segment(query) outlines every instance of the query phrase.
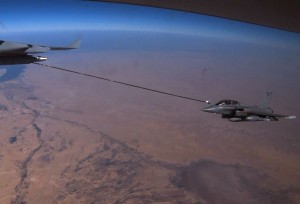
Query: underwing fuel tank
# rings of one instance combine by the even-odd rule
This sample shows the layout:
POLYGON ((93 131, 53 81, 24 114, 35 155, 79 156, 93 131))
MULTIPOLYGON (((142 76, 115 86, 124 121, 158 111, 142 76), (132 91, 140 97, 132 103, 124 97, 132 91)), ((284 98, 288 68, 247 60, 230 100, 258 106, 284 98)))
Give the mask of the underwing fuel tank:
POLYGON ((44 61, 48 59, 45 57, 40 56, 22 55, 18 55, 16 56, 0 56, 0 65, 9 65, 24 64, 28 64, 36 62, 44 61))
POLYGON ((259 121, 263 120, 261 117, 253 115, 254 116, 249 116, 245 118, 245 120, 250 121, 259 121))
POLYGON ((248 116, 244 118, 236 117, 228 118, 229 121, 234 122, 249 121, 262 121, 263 119, 261 117, 253 115, 254 116, 248 116))
POLYGON ((228 118, 229 121, 234 122, 238 122, 242 121, 242 119, 237 117, 236 118, 232 117, 234 118, 228 118))

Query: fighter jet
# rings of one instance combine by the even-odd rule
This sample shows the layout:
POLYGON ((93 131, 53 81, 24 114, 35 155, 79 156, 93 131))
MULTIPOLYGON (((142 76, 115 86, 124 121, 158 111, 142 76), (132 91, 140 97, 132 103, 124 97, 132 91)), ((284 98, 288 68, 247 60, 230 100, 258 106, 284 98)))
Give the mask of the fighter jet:
POLYGON ((264 99, 260 105, 244 105, 237 101, 233 100, 222 100, 215 104, 210 106, 203 109, 204 112, 213 113, 222 115, 222 118, 226 118, 230 121, 232 122, 251 121, 278 121, 279 118, 291 119, 295 119, 297 117, 295 116, 290 116, 277 114, 273 113, 273 110, 269 107, 269 103, 272 95, 272 92, 266 92, 266 95, 264 99))
POLYGON ((48 60, 47 59, 46 57, 39 56, 35 56, 32 54, 44 53, 50 50, 66 50, 79 48, 80 44, 80 40, 77 40, 65 47, 58 47, 50 46, 36 45, 13 42, 12 42, 0 40, 0 65, 7 65, 24 64, 28 64, 36 62, 48 60))

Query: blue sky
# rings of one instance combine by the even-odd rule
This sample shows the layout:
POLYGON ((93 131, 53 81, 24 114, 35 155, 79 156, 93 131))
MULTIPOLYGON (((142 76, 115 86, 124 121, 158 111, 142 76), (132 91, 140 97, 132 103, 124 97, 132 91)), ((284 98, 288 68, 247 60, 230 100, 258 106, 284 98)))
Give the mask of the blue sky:
POLYGON ((55 31, 59 32, 66 31, 82 31, 109 30, 132 31, 147 31, 204 36, 222 38, 254 43, 267 44, 274 44, 285 47, 300 47, 300 35, 293 33, 235 21, 202 15, 156 8, 120 4, 91 2, 76 0, 49 1, 45 0, 31 0, 23 1, 11 0, 1 2, 0 25, 0 32, 4 36, 9 33, 39 31, 37 32, 50 31, 55 31))
MULTIPOLYGON (((156 31, 179 32, 195 32, 198 28, 200 18, 194 18, 198 15, 181 12, 137 6, 118 4, 87 2, 73 0, 55 1, 15 1, 13 0, 2 3, 4 10, 0 15, 1 21, 7 31, 38 31, 67 30, 137 30, 156 31)), ((209 23, 208 19, 205 19, 205 23, 209 23)))

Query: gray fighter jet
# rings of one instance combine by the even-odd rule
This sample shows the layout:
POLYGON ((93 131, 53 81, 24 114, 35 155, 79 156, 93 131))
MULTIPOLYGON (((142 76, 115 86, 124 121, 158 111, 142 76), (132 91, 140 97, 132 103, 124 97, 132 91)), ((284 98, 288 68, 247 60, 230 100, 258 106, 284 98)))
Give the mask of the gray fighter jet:
POLYGON ((295 116, 289 116, 277 114, 273 113, 273 110, 269 107, 269 103, 272 95, 272 92, 266 92, 266 94, 265 98, 261 104, 259 106, 255 105, 245 105, 241 104, 237 101, 233 100, 222 100, 215 104, 205 108, 202 110, 205 112, 220 114, 222 115, 222 118, 226 118, 230 121, 232 122, 251 121, 278 121, 279 118, 291 119, 295 119, 297 117, 295 116))
POLYGON ((0 65, 5 65, 24 64, 28 64, 36 62, 48 60, 46 59, 48 58, 39 56, 35 56, 32 54, 44 53, 50 50, 66 50, 79 48, 80 44, 80 40, 77 40, 65 47, 44 46, 20 43, 5 41, 0 40, 0 65))

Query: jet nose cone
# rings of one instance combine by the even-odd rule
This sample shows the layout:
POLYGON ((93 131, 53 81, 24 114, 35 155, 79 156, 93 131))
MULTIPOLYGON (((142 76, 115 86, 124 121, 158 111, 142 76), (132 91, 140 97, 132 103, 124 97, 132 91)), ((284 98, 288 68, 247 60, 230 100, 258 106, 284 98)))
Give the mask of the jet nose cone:
POLYGON ((209 107, 202 109, 202 111, 211 113, 215 112, 214 109, 215 108, 209 107))

